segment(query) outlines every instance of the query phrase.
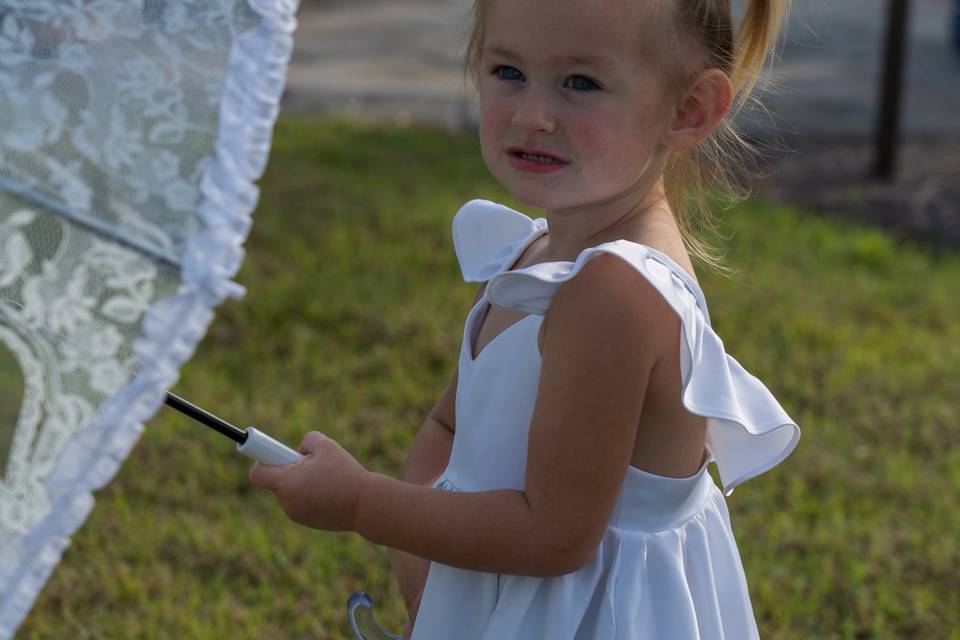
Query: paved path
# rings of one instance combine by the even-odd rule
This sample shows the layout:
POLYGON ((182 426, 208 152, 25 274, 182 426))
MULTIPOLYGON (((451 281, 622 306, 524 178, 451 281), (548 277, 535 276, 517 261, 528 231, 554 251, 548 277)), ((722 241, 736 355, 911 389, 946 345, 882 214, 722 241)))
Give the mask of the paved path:
MULTIPOLYGON (((792 125, 804 135, 816 136, 837 134, 872 135, 878 101, 888 5, 887 0, 796 0, 784 43, 782 61, 772 76, 783 88, 779 94, 766 96, 766 104, 785 121, 785 130, 792 125)), ((960 135, 960 55, 951 48, 948 28, 953 0, 910 0, 909 43, 904 77, 903 128, 911 135, 960 135)))
POLYGON ((348 0, 342 1, 304 0, 299 10, 294 55, 288 73, 288 82, 283 107, 286 112, 335 112, 361 117, 403 122, 414 120, 452 128, 471 128, 475 121, 474 110, 461 74, 461 43, 470 3, 464 0, 348 0))
MULTIPOLYGON (((461 76, 461 49, 463 29, 470 5, 469 0, 302 0, 295 48, 283 109, 289 113, 339 112, 361 117, 403 122, 420 121, 451 128, 473 128, 476 121, 475 110, 461 76)), ((795 0, 780 63, 772 78, 781 85, 781 92, 764 97, 782 131, 798 130, 805 138, 841 134, 870 135, 874 126, 887 4, 887 0, 795 0)), ((904 126, 909 135, 960 135, 960 57, 949 46, 948 25, 953 0, 911 0, 910 40, 904 108, 904 126)))

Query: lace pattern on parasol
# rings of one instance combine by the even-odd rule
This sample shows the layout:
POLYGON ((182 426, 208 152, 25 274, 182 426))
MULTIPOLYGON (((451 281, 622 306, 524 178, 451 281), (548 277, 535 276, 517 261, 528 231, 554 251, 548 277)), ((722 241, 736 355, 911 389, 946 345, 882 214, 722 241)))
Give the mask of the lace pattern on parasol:
POLYGON ((75 531, 93 506, 91 494, 114 475, 195 348, 212 318, 212 307, 244 290, 230 280, 239 268, 258 192, 254 184, 265 164, 291 50, 297 0, 0 0, 0 112, 6 114, 0 123, 0 286, 0 349, 7 348, 23 373, 23 396, 0 482, 0 637, 8 637, 23 619, 75 531), (66 336, 64 343, 46 339, 50 333, 66 336))

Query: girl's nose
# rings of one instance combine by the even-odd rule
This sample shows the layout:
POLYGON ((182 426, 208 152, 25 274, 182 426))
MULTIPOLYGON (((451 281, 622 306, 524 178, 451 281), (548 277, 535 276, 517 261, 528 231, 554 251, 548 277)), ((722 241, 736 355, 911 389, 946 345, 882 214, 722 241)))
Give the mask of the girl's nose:
POLYGON ((527 131, 552 132, 556 127, 556 116, 547 97, 532 89, 528 89, 519 99, 512 120, 512 125, 527 131))

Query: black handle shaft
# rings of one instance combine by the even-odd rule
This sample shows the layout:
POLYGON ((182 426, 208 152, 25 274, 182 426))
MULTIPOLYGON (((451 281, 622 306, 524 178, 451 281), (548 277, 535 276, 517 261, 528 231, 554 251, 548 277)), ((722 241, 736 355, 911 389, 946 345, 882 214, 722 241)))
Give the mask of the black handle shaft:
POLYGON ((239 444, 243 444, 247 438, 246 432, 197 406, 168 391, 165 402, 167 405, 226 436, 239 444))

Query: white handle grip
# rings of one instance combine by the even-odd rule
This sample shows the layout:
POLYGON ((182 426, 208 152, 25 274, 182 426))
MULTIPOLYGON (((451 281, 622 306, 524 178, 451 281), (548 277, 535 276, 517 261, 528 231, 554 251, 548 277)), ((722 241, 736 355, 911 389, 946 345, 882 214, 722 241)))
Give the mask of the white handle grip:
POLYGON ((270 465, 285 465, 297 462, 304 456, 298 452, 253 427, 249 427, 244 430, 247 435, 245 442, 237 445, 237 450, 247 456, 259 462, 270 465))

